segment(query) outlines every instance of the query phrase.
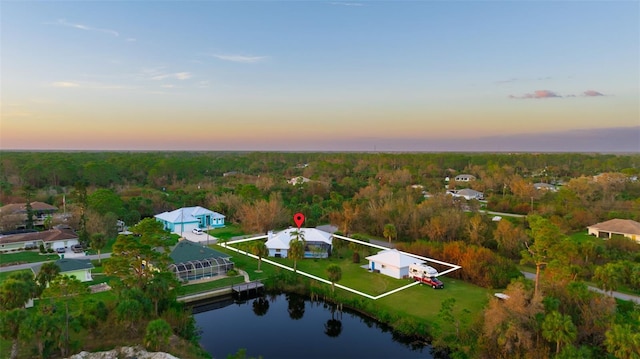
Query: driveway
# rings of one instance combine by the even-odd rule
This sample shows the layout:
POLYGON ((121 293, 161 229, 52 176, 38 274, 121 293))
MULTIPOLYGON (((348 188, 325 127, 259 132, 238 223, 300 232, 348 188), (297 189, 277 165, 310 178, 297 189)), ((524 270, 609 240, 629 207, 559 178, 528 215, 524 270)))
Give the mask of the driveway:
POLYGON ((195 242, 202 242, 210 244, 215 244, 217 240, 217 238, 207 234, 205 229, 204 234, 197 234, 190 232, 184 232, 182 233, 182 237, 190 241, 195 242))
MULTIPOLYGON (((613 291, 611 294, 614 297, 621 300, 632 301, 640 305, 640 296, 632 295, 627 294, 613 291)), ((609 292, 605 292, 598 288, 592 286, 588 286, 588 289, 595 292, 605 295, 609 295, 609 292)), ((530 272, 522 271, 526 279, 535 280, 536 275, 530 272)))

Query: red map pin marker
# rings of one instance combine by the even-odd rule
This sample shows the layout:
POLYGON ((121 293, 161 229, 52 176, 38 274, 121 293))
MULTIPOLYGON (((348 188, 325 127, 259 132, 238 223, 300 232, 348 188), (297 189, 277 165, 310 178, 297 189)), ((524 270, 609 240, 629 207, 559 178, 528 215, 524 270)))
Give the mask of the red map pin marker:
POLYGON ((294 221, 298 228, 299 230, 301 226, 304 223, 305 217, 302 213, 296 213, 294 216, 294 221))

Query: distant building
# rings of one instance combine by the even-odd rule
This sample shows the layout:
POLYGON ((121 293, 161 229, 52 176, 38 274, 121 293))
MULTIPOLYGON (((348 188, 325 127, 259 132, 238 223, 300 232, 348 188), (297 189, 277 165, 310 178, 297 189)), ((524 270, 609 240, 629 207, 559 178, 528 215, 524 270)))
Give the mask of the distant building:
POLYGON ((295 185, 299 185, 310 182, 311 180, 308 178, 301 176, 296 176, 298 177, 294 177, 289 180, 288 179, 288 183, 295 186, 295 185))
POLYGON ((463 189, 459 190, 449 190, 445 193, 454 197, 462 197, 468 200, 474 199, 478 200, 482 200, 484 197, 483 193, 472 189, 463 189))
POLYGON ((472 175, 468 174, 462 174, 458 175, 454 178, 456 182, 466 182, 475 181, 476 179, 476 177, 472 175))
POLYGON ((632 220, 624 219, 613 219, 607 221, 595 224, 587 227, 589 234, 601 238, 609 239, 615 234, 623 236, 634 240, 640 243, 640 223, 632 220))
MULTIPOLYGON (((95 268, 89 259, 82 259, 64 258, 56 261, 55 263, 60 269, 60 274, 69 276, 74 277, 82 282, 93 281, 91 270, 95 268)), ((39 263, 31 268, 35 275, 37 276, 42 266, 42 263, 39 263)))
POLYGON ((173 233, 180 234, 191 231, 198 228, 217 228, 224 227, 225 223, 225 216, 221 214, 199 206, 182 208, 169 212, 165 212, 154 216, 156 220, 162 223, 165 229, 173 233))
POLYGON ((55 228, 50 230, 34 232, 5 235, 0 236, 0 252, 13 250, 28 249, 37 249, 42 244, 46 250, 50 249, 54 251, 63 248, 67 249, 74 245, 79 243, 78 236, 73 230, 65 228, 55 228))
POLYGON ((541 190, 555 192, 557 191, 557 187, 553 185, 546 183, 534 183, 533 185, 536 190, 541 190))
MULTIPOLYGON (((34 226, 43 226, 47 217, 52 216, 58 209, 57 207, 43 202, 33 201, 35 202, 31 202, 31 211, 33 215, 34 226)), ((27 216, 27 203, 13 203, 15 204, 10 204, 0 207, 0 216, 4 217, 7 216, 15 216, 19 219, 16 228, 23 228, 26 226, 27 216)))

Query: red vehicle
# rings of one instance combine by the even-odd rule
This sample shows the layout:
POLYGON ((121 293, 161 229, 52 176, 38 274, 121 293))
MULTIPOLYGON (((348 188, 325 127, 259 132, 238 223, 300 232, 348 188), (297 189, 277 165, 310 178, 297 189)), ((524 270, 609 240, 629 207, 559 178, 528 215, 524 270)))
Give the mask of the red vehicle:
POLYGON ((420 282, 430 286, 434 289, 444 289, 444 284, 437 278, 438 274, 437 270, 423 263, 418 264, 411 264, 409 267, 409 277, 416 281, 420 281, 420 282))

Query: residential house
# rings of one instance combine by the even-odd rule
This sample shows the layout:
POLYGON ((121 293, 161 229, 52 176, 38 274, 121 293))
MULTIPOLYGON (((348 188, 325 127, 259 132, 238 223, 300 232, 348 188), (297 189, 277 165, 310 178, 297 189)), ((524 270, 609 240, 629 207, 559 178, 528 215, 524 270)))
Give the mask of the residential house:
POLYGON ((296 176, 298 177, 294 177, 289 180, 288 179, 288 183, 295 186, 295 185, 299 185, 310 182, 311 180, 308 178, 301 176, 296 176))
POLYGON ((399 279, 408 277, 409 273, 409 267, 410 265, 421 261, 395 249, 389 249, 381 251, 374 255, 365 258, 369 261, 368 268, 370 271, 377 272, 395 278, 399 279))
POLYGON ((472 175, 468 174, 462 174, 458 175, 454 178, 456 182, 466 182, 475 181, 476 179, 476 177, 472 175))
POLYGON ((546 183, 534 183, 533 185, 536 190, 540 190, 547 191, 555 192, 557 191, 557 187, 553 185, 546 183))
MULTIPOLYGON (((13 204, 10 204, 0 207, 0 217, 16 217, 16 228, 23 228, 26 226, 27 214, 27 203, 17 203, 13 204)), ((52 216, 58 209, 57 207, 43 202, 34 201, 30 203, 33 221, 35 226, 43 226, 46 218, 52 216)))
POLYGON ((79 243, 78 236, 73 230, 66 228, 56 228, 45 231, 23 233, 6 235, 0 235, 0 251, 5 251, 29 249, 37 249, 42 244, 46 250, 50 249, 55 250, 63 248, 67 249, 74 245, 79 243))
POLYGON ((175 274, 178 280, 183 281, 214 277, 220 275, 224 275, 235 266, 229 255, 216 251, 204 245, 186 240, 181 240, 173 249, 169 255, 173 263, 169 266, 169 270, 175 274))
MULTIPOLYGON (((95 268, 89 259, 82 259, 62 258, 54 262, 60 269, 60 274, 69 276, 74 277, 82 282, 93 281, 91 270, 95 268)), ((38 263, 31 268, 35 275, 37 276, 42 266, 42 263, 38 263)))
POLYGON ((469 189, 462 189, 460 190, 450 190, 446 191, 446 193, 453 196, 454 197, 462 197, 468 200, 474 199, 478 200, 482 200, 484 197, 483 193, 475 190, 469 189))
POLYGON ((587 227, 589 234, 601 238, 609 239, 615 234, 623 236, 634 240, 640 243, 640 223, 632 220, 624 219, 613 219, 607 221, 595 224, 587 227))
MULTIPOLYGON (((332 241, 332 234, 315 228, 300 228, 300 237, 304 239, 305 245, 305 258, 326 258, 331 255, 332 241)), ((290 240, 296 237, 297 228, 290 228, 274 234, 271 230, 268 234, 268 238, 266 242, 270 257, 279 257, 286 258, 288 254, 290 240)))
POLYGON ((173 233, 181 235, 185 232, 190 232, 195 229, 200 228, 217 228, 224 227, 225 223, 225 216, 221 214, 199 206, 193 207, 185 207, 169 212, 165 212, 154 216, 156 220, 162 222, 165 229, 173 233))

